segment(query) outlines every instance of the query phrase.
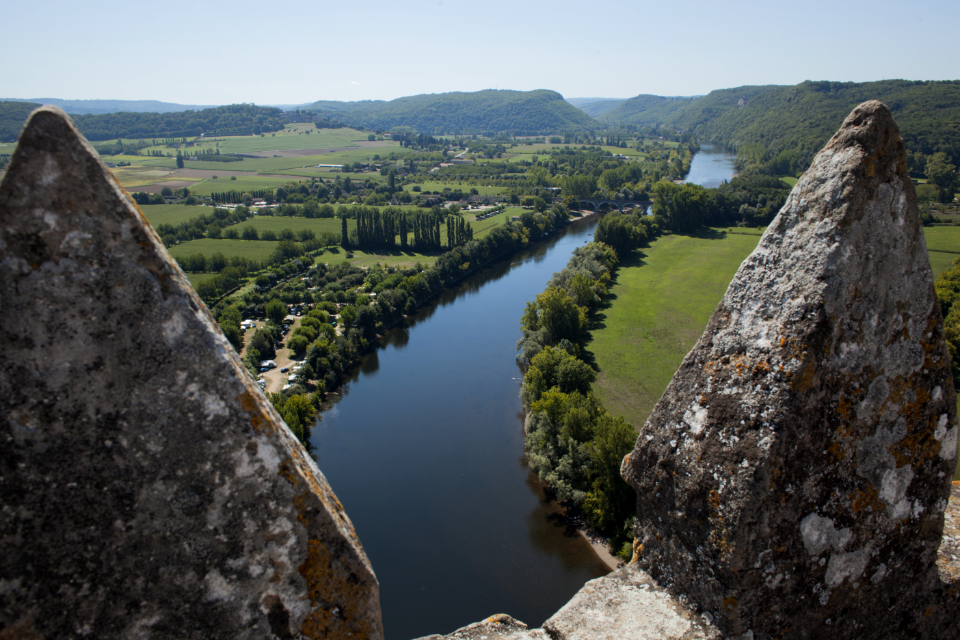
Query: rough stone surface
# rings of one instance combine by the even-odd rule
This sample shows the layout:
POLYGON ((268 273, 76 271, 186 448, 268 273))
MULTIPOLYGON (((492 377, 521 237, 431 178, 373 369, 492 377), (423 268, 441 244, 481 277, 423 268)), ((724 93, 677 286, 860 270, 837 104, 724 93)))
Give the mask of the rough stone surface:
POLYGON ((446 636, 429 636, 419 640, 606 640, 703 640, 720 637, 717 629, 710 624, 709 616, 696 615, 680 600, 663 589, 645 572, 634 563, 603 577, 588 582, 564 607, 545 622, 542 629, 528 630, 526 625, 502 614, 463 628, 446 636))
POLYGON ((0 636, 7 638, 382 638, 377 581, 347 516, 318 469, 253 383, 208 313, 135 206, 61 111, 46 107, 32 113, 0 188, 0 316, 0 588, 0 636))
POLYGON ((569 603, 544 623, 543 628, 553 639, 572 640, 593 640, 601 638, 614 638, 618 640, 694 640, 719 637, 719 632, 709 624, 709 617, 695 616, 684 603, 667 592, 634 563, 624 567, 611 574, 588 582, 569 603))
POLYGON ((960 580, 960 481, 954 481, 951 490, 951 497, 945 513, 943 535, 938 553, 937 564, 941 579, 948 582, 960 580))
POLYGON ((638 563, 675 594, 685 594, 691 605, 711 614, 723 633, 766 637, 958 638, 958 588, 938 579, 936 561, 957 451, 956 397, 913 187, 907 175, 904 144, 887 107, 876 101, 857 106, 802 178, 750 257, 743 263, 697 345, 691 350, 640 433, 635 450, 625 458, 621 473, 638 492, 638 563))

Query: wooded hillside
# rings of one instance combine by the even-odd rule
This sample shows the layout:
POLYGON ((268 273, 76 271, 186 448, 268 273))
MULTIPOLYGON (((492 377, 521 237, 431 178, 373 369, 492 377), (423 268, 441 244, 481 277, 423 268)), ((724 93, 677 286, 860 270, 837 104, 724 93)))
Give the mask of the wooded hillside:
POLYGON ((794 163, 801 168, 805 167, 857 104, 870 99, 880 100, 890 107, 911 152, 929 155, 944 151, 955 164, 960 162, 960 81, 922 81, 888 80, 868 83, 815 82, 807 81, 795 86, 751 86, 720 90, 694 100, 671 100, 654 96, 637 96, 600 117, 606 124, 631 124, 641 126, 660 126, 693 131, 701 141, 717 143, 739 151, 757 161, 769 161, 783 152, 795 153, 794 163))
POLYGON ((398 127, 408 127, 426 134, 476 134, 506 132, 519 135, 579 130, 600 126, 598 122, 582 111, 567 103, 559 93, 547 90, 528 91, 486 90, 471 93, 459 92, 402 97, 388 102, 348 103, 318 102, 306 107, 322 116, 333 117, 350 125, 385 130, 398 127))

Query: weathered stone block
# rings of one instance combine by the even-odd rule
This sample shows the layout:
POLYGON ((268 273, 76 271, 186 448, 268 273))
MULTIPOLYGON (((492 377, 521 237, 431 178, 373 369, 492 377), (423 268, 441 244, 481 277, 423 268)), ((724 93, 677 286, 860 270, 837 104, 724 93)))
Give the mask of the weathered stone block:
POLYGON ((956 395, 912 183, 907 176, 904 145, 888 108, 876 101, 857 106, 800 181, 752 255, 743 263, 698 344, 690 352, 641 431, 634 451, 624 459, 622 474, 638 492, 639 563, 663 585, 711 614, 723 632, 768 637, 957 638, 957 585, 940 582, 935 563, 957 452, 956 395))
POLYGON ((0 636, 57 638, 382 638, 377 581, 347 516, 319 470, 252 382, 207 311, 135 206, 61 110, 43 107, 31 115, 0 189, 0 477, 0 636))

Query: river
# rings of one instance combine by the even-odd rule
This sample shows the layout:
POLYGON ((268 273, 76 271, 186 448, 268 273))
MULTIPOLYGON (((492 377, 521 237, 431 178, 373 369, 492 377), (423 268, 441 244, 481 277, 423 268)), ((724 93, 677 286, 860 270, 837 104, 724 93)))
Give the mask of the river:
POLYGON ((725 180, 729 180, 736 174, 734 165, 735 155, 728 152, 719 147, 707 144, 701 144, 700 151, 694 155, 686 181, 710 188, 718 187, 725 180))
MULTIPOLYGON (((552 274, 564 267, 574 248, 590 240, 598 218, 576 221, 557 236, 478 272, 420 309, 405 326, 387 332, 378 350, 367 355, 342 389, 342 397, 323 412, 311 438, 320 467, 349 514, 378 577, 386 637, 404 640, 434 633, 447 633, 496 613, 506 613, 537 628, 588 581, 609 572, 587 543, 561 522, 558 504, 546 500, 541 486, 523 462, 522 407, 518 396, 520 379, 514 349, 524 305, 542 291, 552 274)), ((704 145, 693 160, 687 180, 712 187, 733 176, 733 156, 704 145)))
POLYGON ((597 218, 575 222, 554 238, 481 271, 419 310, 406 327, 389 331, 378 350, 367 355, 343 390, 343 397, 324 413, 311 434, 319 465, 352 520, 380 583, 386 637, 400 640, 450 631, 497 613, 506 613, 534 627, 553 614, 586 582, 609 571, 583 539, 559 523, 557 504, 545 501, 541 487, 523 461, 522 413, 514 345, 520 336, 519 321, 526 303, 543 290, 552 273, 563 268, 575 247, 591 239, 597 218))

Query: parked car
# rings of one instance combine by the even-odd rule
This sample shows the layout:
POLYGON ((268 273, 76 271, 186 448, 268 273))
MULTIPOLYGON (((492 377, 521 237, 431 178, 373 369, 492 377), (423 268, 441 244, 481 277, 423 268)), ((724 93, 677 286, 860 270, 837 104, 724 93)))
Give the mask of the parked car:
POLYGON ((281 369, 281 373, 285 373, 288 372, 289 368, 288 367, 284 367, 282 368, 281 369))

